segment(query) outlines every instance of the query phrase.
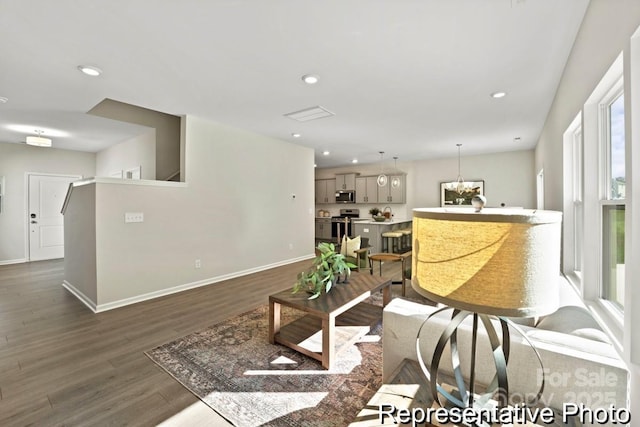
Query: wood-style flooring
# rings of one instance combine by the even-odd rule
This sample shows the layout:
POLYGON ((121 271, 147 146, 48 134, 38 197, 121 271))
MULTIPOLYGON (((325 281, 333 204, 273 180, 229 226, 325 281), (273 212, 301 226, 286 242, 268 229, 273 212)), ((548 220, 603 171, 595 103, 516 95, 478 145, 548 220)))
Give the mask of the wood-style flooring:
MULTIPOLYGON (((189 425, 226 426, 225 421, 145 356, 144 351, 267 303, 269 294, 292 286, 297 273, 309 266, 310 261, 304 261, 109 311, 95 314, 61 286, 64 278, 63 259, 12 265, 0 266, 0 426, 57 425, 189 425)), ((383 273, 395 279, 400 277, 399 262, 383 266, 383 273)), ((398 295, 401 287, 393 285, 393 294, 398 295)))

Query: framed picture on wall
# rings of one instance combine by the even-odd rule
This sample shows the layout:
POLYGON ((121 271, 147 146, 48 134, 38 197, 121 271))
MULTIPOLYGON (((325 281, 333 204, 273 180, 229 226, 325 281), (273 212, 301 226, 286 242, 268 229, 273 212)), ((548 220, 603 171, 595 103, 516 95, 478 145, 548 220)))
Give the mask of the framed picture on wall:
POLYGON ((472 181, 464 181, 464 187, 460 193, 458 190, 458 181, 446 182, 440 182, 441 204, 442 207, 449 206, 458 206, 471 205, 471 199, 476 195, 485 195, 484 190, 484 180, 476 180, 472 181))

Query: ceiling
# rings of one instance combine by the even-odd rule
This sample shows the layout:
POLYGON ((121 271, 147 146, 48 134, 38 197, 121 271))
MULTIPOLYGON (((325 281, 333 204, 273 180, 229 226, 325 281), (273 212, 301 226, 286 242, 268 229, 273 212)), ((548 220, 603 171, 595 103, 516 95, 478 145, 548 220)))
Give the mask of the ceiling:
POLYGON ((535 147, 589 0, 328 0, 315 2, 300 0, 112 0, 108 1, 46 0, 0 0, 0 96, 9 100, 0 104, 0 142, 21 143, 38 128, 53 139, 55 148, 96 151, 141 133, 141 127, 84 114, 105 97, 170 114, 198 116, 314 148, 318 167, 344 166, 356 158, 362 163, 376 163, 384 150, 386 159, 396 155, 401 161, 457 156, 456 144, 461 143, 463 155, 530 149, 535 147), (319 105, 336 115, 306 122, 293 121, 284 114, 319 105), (89 77, 76 70, 82 64, 97 66, 104 72, 99 77, 89 77), (300 76, 316 73, 320 80, 316 85, 306 85, 300 76), (508 95, 496 100, 489 94, 501 90, 508 95))

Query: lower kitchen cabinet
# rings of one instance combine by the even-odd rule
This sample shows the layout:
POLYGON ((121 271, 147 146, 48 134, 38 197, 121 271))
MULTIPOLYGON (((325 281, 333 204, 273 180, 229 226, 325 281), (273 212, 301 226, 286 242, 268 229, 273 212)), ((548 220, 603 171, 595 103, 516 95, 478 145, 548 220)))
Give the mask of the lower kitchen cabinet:
POLYGON ((332 238, 332 225, 330 217, 325 219, 316 219, 315 224, 315 240, 323 240, 330 241, 332 238))

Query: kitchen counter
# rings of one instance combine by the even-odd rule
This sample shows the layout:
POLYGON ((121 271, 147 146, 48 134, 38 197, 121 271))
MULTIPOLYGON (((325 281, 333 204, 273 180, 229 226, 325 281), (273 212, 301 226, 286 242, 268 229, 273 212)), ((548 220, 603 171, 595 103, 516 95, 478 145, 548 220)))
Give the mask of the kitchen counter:
POLYGON ((370 251, 372 254, 382 252, 382 238, 381 234, 387 231, 398 229, 411 227, 412 219, 393 219, 382 222, 377 222, 369 218, 353 219, 353 228, 355 236, 360 235, 360 236, 369 238, 370 251))
POLYGON ((360 224, 387 225, 392 225, 404 223, 410 222, 408 223, 412 223, 412 219, 396 219, 394 218, 380 222, 374 220, 370 218, 362 218, 358 219, 353 219, 354 224, 356 223, 360 224))

